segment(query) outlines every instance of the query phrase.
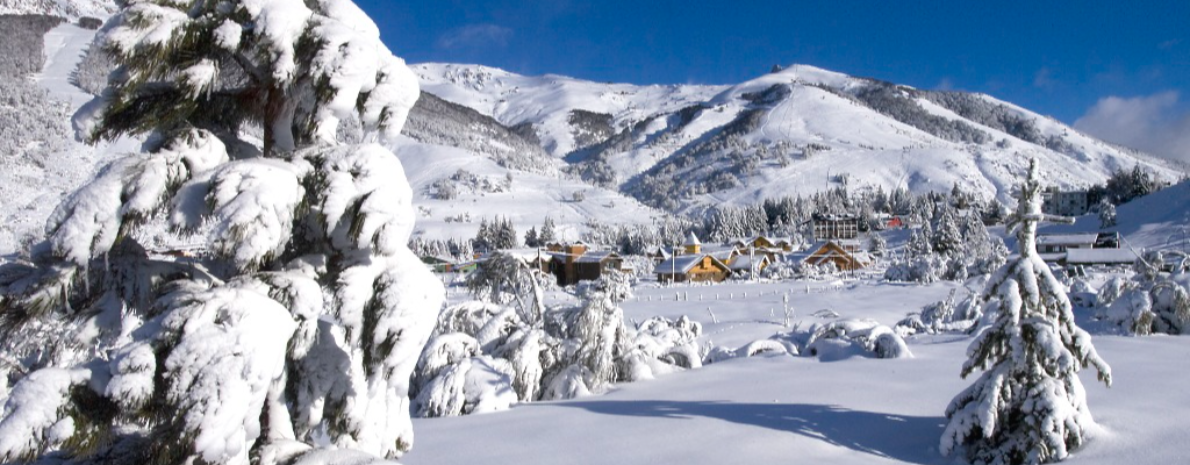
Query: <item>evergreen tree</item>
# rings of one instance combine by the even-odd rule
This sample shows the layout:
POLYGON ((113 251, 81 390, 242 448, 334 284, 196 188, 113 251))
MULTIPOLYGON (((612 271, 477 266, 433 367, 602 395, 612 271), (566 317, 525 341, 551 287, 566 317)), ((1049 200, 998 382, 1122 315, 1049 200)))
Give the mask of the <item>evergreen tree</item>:
POLYGON ((868 247, 868 251, 873 255, 877 257, 883 257, 887 249, 887 242, 881 234, 877 233, 873 233, 870 237, 868 247))
POLYGON ((492 236, 493 237, 492 227, 488 222, 486 217, 481 219, 481 222, 475 238, 472 243, 475 249, 481 251, 490 251, 494 249, 492 236))
MULTIPOLYGON (((416 78, 379 40, 379 30, 361 10, 347 0, 201 1, 127 0, 108 26, 105 46, 119 66, 103 98, 89 106, 93 118, 84 129, 93 140, 147 133, 150 153, 129 155, 110 164, 60 206, 50 220, 45 242, 31 251, 30 259, 0 269, 0 325, 6 339, 27 340, 47 326, 62 328, 38 343, 60 346, 64 354, 16 382, 0 422, 0 462, 27 461, 53 449, 73 461, 235 464, 294 462, 310 454, 334 462, 326 447, 351 448, 382 457, 398 457, 413 445, 407 393, 410 374, 443 300, 443 287, 407 248, 414 221, 411 192, 399 160, 380 144, 339 145, 341 127, 358 127, 364 140, 394 140, 419 94, 416 78), (206 239, 195 258, 175 257, 146 250, 137 240, 171 229, 206 239), (264 133, 261 147, 243 134, 264 133)), ((359 462, 360 452, 343 454, 359 462)))
POLYGON ((1098 355, 1087 333, 1076 326, 1066 291, 1035 251, 1037 223, 1050 217, 1041 214, 1041 188, 1037 163, 1033 160, 1022 188, 1017 210, 1011 219, 1017 228, 1019 258, 998 270, 985 287, 981 298, 998 308, 992 324, 977 335, 968 350, 969 358, 960 372, 965 377, 976 370, 984 370, 980 378, 951 401, 946 413, 949 420, 940 443, 940 451, 946 455, 962 450, 971 462, 990 464, 1037 464, 1061 460, 1084 442, 1086 430, 1093 422, 1078 375, 1079 370, 1089 365, 1098 371, 1100 380, 1111 386, 1110 368, 1098 355))
POLYGON ((1116 208, 1108 198, 1104 197, 1100 202, 1098 215, 1100 222, 1100 228, 1103 229, 1117 225, 1116 212, 1116 208))
POLYGON ((543 225, 538 237, 541 244, 544 245, 560 240, 556 236, 554 220, 552 218, 547 216, 544 220, 543 225))
POLYGON ((923 224, 923 227, 913 232, 908 243, 908 248, 911 256, 916 257, 925 257, 930 255, 934 252, 931 240, 933 234, 933 230, 928 222, 923 224))
POLYGON ((512 222, 511 219, 505 218, 499 223, 498 236, 498 242, 499 248, 506 249, 516 248, 518 245, 518 235, 512 222))
POLYGON ((954 217, 953 210, 949 208, 945 208, 941 213, 941 217, 938 223, 938 226, 931 238, 931 245, 936 252, 946 255, 952 255, 961 252, 963 243, 963 239, 957 223, 954 217))
POLYGON ((524 237, 524 243, 526 247, 538 247, 542 245, 539 241, 537 232, 536 227, 531 227, 526 233, 524 237))

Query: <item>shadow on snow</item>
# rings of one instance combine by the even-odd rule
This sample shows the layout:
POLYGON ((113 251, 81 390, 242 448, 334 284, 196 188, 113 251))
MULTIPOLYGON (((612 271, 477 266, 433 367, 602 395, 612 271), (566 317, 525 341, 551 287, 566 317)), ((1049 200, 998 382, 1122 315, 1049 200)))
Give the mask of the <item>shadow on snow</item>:
POLYGON ((904 462, 922 464, 938 464, 949 463, 936 449, 946 421, 944 417, 918 417, 851 410, 836 406, 801 404, 746 404, 711 401, 677 401, 644 400, 640 401, 586 401, 550 403, 549 406, 581 408, 596 413, 609 415, 682 419, 697 417, 713 418, 734 423, 756 426, 796 434, 860 452, 904 462))

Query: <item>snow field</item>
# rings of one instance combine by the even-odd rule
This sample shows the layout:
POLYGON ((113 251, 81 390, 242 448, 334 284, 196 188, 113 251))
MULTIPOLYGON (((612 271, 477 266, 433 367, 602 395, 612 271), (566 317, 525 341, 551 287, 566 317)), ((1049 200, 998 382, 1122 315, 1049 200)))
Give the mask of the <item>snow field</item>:
MULTIPOLYGON (((620 384, 608 395, 563 401, 520 404, 507 413, 414 420, 418 446, 402 460, 407 464, 519 463, 628 464, 681 463, 698 464, 747 463, 918 464, 957 464, 936 451, 946 420, 943 412, 953 396, 974 382, 975 374, 963 381, 958 375, 971 339, 964 335, 928 335, 907 338, 914 358, 882 360, 857 356, 826 364, 813 357, 767 356, 730 360, 644 382, 620 384)), ((1190 354, 1190 345, 1181 337, 1129 337, 1096 335, 1093 340, 1101 356, 1113 366, 1115 383, 1110 390, 1096 381, 1093 369, 1081 373, 1091 410, 1100 427, 1086 446, 1074 452, 1067 464, 1180 463, 1180 436, 1190 424, 1190 395, 1176 369, 1190 354)), ((828 307, 844 318, 870 318, 889 326, 922 305, 942 299, 956 285, 948 282, 919 287, 848 281, 841 290, 822 290, 828 282, 732 283, 713 286, 635 287, 637 297, 623 303, 626 321, 660 315, 673 318, 685 314, 704 325, 704 339, 719 345, 741 344, 784 330, 779 324, 781 293, 791 288, 790 301, 803 328, 819 320, 810 314, 828 307), (673 301, 673 292, 689 292, 690 301, 673 301), (696 292, 706 297, 719 293, 722 300, 698 302, 696 292), (716 324, 704 308, 717 303, 716 324), (776 318, 770 317, 768 307, 775 307, 776 318)))

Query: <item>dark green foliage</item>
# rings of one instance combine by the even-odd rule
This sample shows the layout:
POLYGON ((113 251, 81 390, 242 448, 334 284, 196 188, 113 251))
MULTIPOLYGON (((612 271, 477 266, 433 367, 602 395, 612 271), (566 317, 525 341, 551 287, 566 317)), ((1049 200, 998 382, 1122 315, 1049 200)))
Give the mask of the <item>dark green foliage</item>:
POLYGON ((0 30, 3 38, 0 42, 0 77, 23 77, 33 73, 41 71, 45 61, 44 50, 44 34, 63 22, 62 18, 43 15, 0 15, 0 30))
POLYGON ((952 120, 929 113, 913 100, 918 95, 915 90, 878 81, 860 89, 854 97, 873 110, 943 139, 955 142, 981 144, 991 141, 991 135, 978 129, 963 121, 952 120))
POLYGON ((503 167, 530 172, 549 173, 556 162, 540 147, 540 142, 532 132, 532 126, 518 125, 519 129, 509 128, 494 119, 468 107, 450 102, 423 91, 410 113, 402 134, 420 142, 466 149, 487 156, 503 167), (525 134, 532 134, 532 138, 527 138, 525 134))

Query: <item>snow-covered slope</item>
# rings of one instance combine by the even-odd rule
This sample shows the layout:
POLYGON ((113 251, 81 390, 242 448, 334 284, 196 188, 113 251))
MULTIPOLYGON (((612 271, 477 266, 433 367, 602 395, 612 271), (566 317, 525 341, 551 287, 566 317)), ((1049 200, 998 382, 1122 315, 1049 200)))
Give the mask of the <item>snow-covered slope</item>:
POLYGON ((30 76, 0 76, 11 81, 2 85, 4 91, 23 96, 9 101, 0 107, 0 121, 10 114, 20 123, 8 128, 12 133, 1 131, 8 140, 0 141, 0 145, 13 144, 16 150, 0 152, 0 256, 17 251, 22 243, 39 239, 43 233, 46 220, 65 196, 87 180, 99 166, 121 153, 136 150, 137 141, 128 140, 89 146, 76 141, 70 123, 71 115, 92 97, 70 83, 69 77, 82 57, 82 53, 90 44, 95 32, 64 22, 48 31, 43 41, 29 44, 44 49, 45 60, 41 71, 30 76))
POLYGON ((112 0, 0 0, 0 14, 40 14, 63 17, 70 19, 77 19, 81 17, 87 17, 106 18, 112 15, 116 10, 116 3, 112 0))
POLYGON ((645 86, 591 82, 558 75, 524 76, 485 66, 430 63, 410 66, 420 79, 423 90, 493 117, 506 125, 531 124, 536 130, 545 149, 559 158, 575 150, 606 139, 614 131, 628 122, 640 121, 650 116, 679 110, 705 100, 722 91, 722 86, 659 85, 645 86))
POLYGON ((538 136, 547 152, 570 162, 570 170, 592 183, 619 189, 651 205, 677 211, 689 211, 722 204, 749 204, 765 198, 810 193, 845 183, 852 186, 906 187, 914 191, 949 189, 955 182, 970 191, 1008 201, 1011 187, 1032 156, 1040 159, 1047 182, 1064 188, 1102 183, 1113 170, 1129 168, 1138 163, 1168 181, 1178 178, 1178 169, 1145 155, 1098 141, 1054 120, 983 94, 925 91, 798 64, 734 86, 641 86, 596 83, 558 76, 527 77, 483 66, 423 64, 412 67, 421 79, 424 90, 538 136))
MULTIPOLYGON (((1190 180, 1184 180, 1179 183, 1150 195, 1138 198, 1117 207, 1117 225, 1102 230, 1119 232, 1128 242, 1123 246, 1130 246, 1138 249, 1190 251, 1190 180)), ((1091 232, 1100 231, 1100 221, 1096 214, 1088 214, 1076 219, 1075 225, 1053 225, 1045 227, 1041 230, 1046 233, 1091 232)))
POLYGON ((612 190, 592 186, 576 179, 569 179, 555 172, 551 174, 519 170, 500 165, 497 161, 477 152, 421 142, 408 138, 403 138, 392 148, 401 160, 414 191, 414 201, 418 214, 416 235, 428 239, 467 239, 475 237, 482 219, 493 220, 499 217, 511 220, 521 237, 531 226, 540 229, 547 216, 557 223, 559 239, 578 240, 592 221, 616 225, 649 224, 652 218, 662 216, 661 212, 612 190), (453 192, 453 198, 440 198, 439 185, 453 192))

